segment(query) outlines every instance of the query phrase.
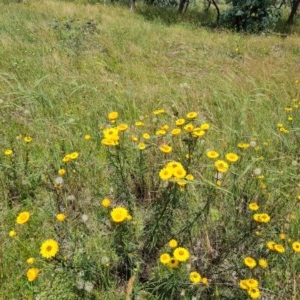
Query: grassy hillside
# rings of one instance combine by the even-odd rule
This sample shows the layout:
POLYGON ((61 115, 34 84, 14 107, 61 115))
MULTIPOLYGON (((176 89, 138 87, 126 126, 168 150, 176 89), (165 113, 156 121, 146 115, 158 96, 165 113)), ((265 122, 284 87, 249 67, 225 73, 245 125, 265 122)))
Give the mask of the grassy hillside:
POLYGON ((22 3, 0 3, 0 120, 1 124, 0 157, 0 299, 258 299, 299 299, 300 237, 298 233, 300 210, 299 112, 300 98, 300 38, 296 33, 284 37, 274 34, 262 36, 242 35, 224 31, 199 28, 185 20, 168 26, 158 20, 147 22, 143 8, 134 14, 126 8, 108 5, 83 5, 60 1, 33 0, 22 3), (190 254, 180 262, 168 242, 173 238, 190 254), (114 207, 127 208, 126 218, 118 221, 110 214, 114 207), (180 163, 178 174, 170 177, 166 166, 171 160, 180 163), (60 245, 57 254, 53 245, 43 252, 40 245, 51 238, 60 245), (161 255, 168 252, 177 262, 172 266, 161 255), (208 280, 190 279, 192 270, 208 280), (250 284, 240 281, 251 278, 258 280, 259 286, 250 284), (257 263, 255 267, 243 260, 248 257, 254 258, 257 263), (23 214, 23 221, 17 218, 21 212, 29 212, 30 218, 23 214), (259 264, 259 259, 265 259, 269 265, 259 264), (177 119, 185 119, 185 124, 180 126, 177 119), (110 200, 110 205, 101 202, 104 198, 110 200), (178 135, 173 132, 175 128, 182 130, 178 135), (213 158, 212 150, 221 156, 213 158), (118 112, 118 116, 108 116, 112 112, 118 112))

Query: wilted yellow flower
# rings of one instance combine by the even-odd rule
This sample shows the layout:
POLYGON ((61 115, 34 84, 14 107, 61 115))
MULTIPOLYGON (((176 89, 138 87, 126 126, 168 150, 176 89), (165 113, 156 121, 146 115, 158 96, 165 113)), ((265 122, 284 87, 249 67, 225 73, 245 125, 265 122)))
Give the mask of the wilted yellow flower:
POLYGON ((190 280, 193 284, 197 284, 201 282, 201 276, 198 272, 194 271, 192 273, 191 271, 189 276, 190 280))
POLYGON ((26 274, 28 281, 32 282, 32 281, 36 280, 36 277, 37 279, 39 273, 39 269, 35 268, 32 268, 28 269, 28 270, 26 274))
POLYGON ((256 263, 255 259, 254 259, 251 257, 246 257, 244 260, 244 264, 251 269, 254 269, 252 268, 256 267, 257 263, 256 263))
POLYGON ((128 210, 126 208, 122 207, 117 207, 113 209, 110 214, 113 221, 113 222, 118 223, 120 223, 126 220, 128 215, 128 210))
POLYGON ((62 213, 60 213, 56 215, 56 219, 61 222, 65 221, 66 217, 66 215, 62 213))
POLYGON ((23 212, 22 212, 17 216, 16 223, 21 225, 26 223, 30 219, 30 215, 29 212, 25 211, 23 212))
POLYGON ((184 262, 188 260, 190 255, 188 250, 187 249, 182 247, 180 247, 176 248, 173 252, 174 258, 180 262, 184 262))
POLYGON ((101 201, 101 205, 106 208, 110 206, 111 202, 110 199, 106 198, 105 198, 101 201))
POLYGON ((53 239, 46 239, 42 244, 40 248, 40 253, 42 257, 46 258, 50 258, 55 257, 55 256, 59 250, 59 246, 57 242, 53 239))

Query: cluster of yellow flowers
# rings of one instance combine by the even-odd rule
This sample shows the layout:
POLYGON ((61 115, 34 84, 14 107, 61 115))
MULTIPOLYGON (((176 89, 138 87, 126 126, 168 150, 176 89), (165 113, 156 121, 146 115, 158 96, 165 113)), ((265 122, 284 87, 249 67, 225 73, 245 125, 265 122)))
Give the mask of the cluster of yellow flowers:
MULTIPOLYGON (((165 252, 161 254, 159 259, 161 264, 162 264, 172 269, 175 269, 179 267, 181 262, 182 263, 186 262, 189 260, 190 256, 189 250, 183 247, 178 247, 178 243, 176 239, 171 239, 168 243, 169 248, 172 249, 172 253, 165 252)), ((208 284, 208 280, 206 277, 202 277, 199 272, 193 271, 189 273, 189 279, 193 284, 197 284, 202 283, 206 285, 208 284)))
MULTIPOLYGON (((284 109, 287 114, 286 120, 287 118, 288 123, 292 124, 294 120, 294 116, 293 113, 299 108, 300 104, 300 99, 296 98, 294 100, 293 98, 290 104, 291 105, 286 106, 284 109)), ((290 126, 289 125, 287 126, 280 122, 281 123, 277 123, 277 127, 280 133, 288 134, 290 131, 291 130, 286 128, 290 126)))
POLYGON ((67 154, 63 157, 62 161, 65 163, 67 163, 73 160, 76 160, 78 158, 79 154, 78 152, 73 152, 68 154, 67 154))
MULTIPOLYGON (((247 257, 245 258, 244 259, 244 264, 251 269, 254 269, 257 265, 257 263, 255 259, 251 257, 247 257)), ((266 260, 264 259, 260 259, 259 258, 258 263, 261 268, 267 268, 268 264, 266 260)))
POLYGON ((182 164, 176 161, 169 161, 159 172, 159 176, 162 180, 166 181, 168 180, 176 182, 178 185, 183 186, 188 182, 186 181, 190 181, 194 179, 194 177, 192 174, 188 174, 182 164))
POLYGON ((256 299, 260 298, 261 294, 259 288, 259 284, 258 280, 251 278, 247 279, 240 280, 239 285, 242 289, 246 291, 248 295, 251 299, 256 299))
MULTIPOLYGON (((57 242, 53 239, 48 239, 43 242, 40 247, 40 255, 45 258, 54 258, 59 250, 59 246, 57 242)), ((27 211, 23 211, 18 214, 18 215, 16 219, 16 223, 19 225, 23 225, 30 221, 30 217, 31 217, 29 212, 27 211)), ((37 268, 29 268, 26 273, 27 279, 31 282, 37 279, 40 272, 41 271, 37 268)), ((65 221, 66 217, 66 215, 60 213, 56 215, 56 219, 61 222, 65 221)), ((31 257, 26 260, 28 265, 32 265, 35 261, 35 257, 31 257)), ((8 235, 13 239, 16 235, 17 237, 17 232, 15 230, 11 230, 8 235)))

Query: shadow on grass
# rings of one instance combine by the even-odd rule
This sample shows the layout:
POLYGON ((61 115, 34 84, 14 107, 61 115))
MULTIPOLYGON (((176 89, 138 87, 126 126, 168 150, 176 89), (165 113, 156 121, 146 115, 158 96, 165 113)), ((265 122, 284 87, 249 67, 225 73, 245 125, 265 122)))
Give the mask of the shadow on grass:
POLYGON ((188 24, 196 26, 203 26, 212 27, 216 26, 216 13, 212 9, 208 10, 197 8, 190 8, 183 14, 178 13, 178 7, 160 7, 148 5, 142 5, 137 8, 136 12, 145 18, 145 20, 153 22, 158 22, 167 25, 173 25, 181 23, 188 24))

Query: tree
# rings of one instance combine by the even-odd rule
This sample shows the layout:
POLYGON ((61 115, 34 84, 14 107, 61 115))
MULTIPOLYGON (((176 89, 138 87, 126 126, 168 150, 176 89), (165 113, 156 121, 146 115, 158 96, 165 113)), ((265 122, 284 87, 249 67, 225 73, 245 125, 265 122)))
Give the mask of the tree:
POLYGON ((276 4, 277 0, 227 0, 227 3, 231 5, 230 9, 225 12, 222 16, 225 23, 230 27, 235 29, 239 31, 262 32, 273 28, 276 24, 281 15, 281 9, 276 4))
POLYGON ((287 23, 291 25, 292 24, 294 23, 295 16, 297 12, 298 8, 300 4, 300 0, 292 0, 291 6, 291 10, 287 23))

